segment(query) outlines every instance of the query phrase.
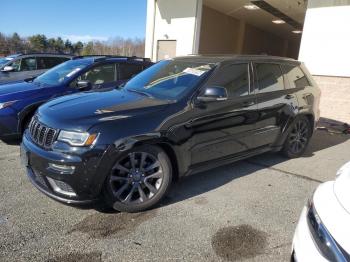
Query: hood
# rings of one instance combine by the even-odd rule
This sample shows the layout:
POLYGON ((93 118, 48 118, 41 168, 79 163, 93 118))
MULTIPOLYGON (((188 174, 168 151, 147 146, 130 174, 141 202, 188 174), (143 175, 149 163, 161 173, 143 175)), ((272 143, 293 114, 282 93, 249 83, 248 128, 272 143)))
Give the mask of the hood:
POLYGON ((348 162, 348 163, 341 167, 337 173, 337 177, 334 183, 334 192, 337 198, 341 205, 345 208, 348 213, 350 213, 350 162, 348 162))
POLYGON ((4 84, 0 85, 0 98, 5 95, 10 95, 14 93, 23 93, 27 91, 31 91, 32 90, 37 89, 37 87, 34 83, 30 82, 20 81, 22 82, 17 82, 9 84, 4 84))
POLYGON ((100 91, 79 93, 58 98, 50 101, 39 108, 38 112, 39 120, 49 126, 55 128, 71 130, 84 131, 88 130, 91 126, 102 122, 118 120, 155 112, 162 110, 170 103, 168 101, 156 99, 132 92, 124 90, 111 90, 109 91, 100 91))

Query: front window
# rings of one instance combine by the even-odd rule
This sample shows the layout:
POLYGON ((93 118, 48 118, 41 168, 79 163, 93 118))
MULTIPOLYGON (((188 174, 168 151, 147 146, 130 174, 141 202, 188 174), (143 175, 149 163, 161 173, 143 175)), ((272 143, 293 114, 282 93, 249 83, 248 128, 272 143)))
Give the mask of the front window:
POLYGON ((76 74, 87 66, 91 64, 92 64, 93 61, 89 59, 81 59, 77 60, 71 60, 54 67, 43 74, 37 77, 34 81, 34 82, 48 85, 56 85, 61 83, 67 80, 76 75, 76 74))
POLYGON ((164 60, 154 65, 137 75, 125 85, 125 90, 141 92, 160 99, 173 100, 179 100, 191 91, 207 74, 215 65, 202 62, 195 62, 176 60, 164 60))
POLYGON ((86 72, 75 79, 70 85, 72 88, 76 87, 78 81, 86 81, 90 82, 93 88, 98 86, 99 87, 103 87, 116 81, 116 65, 114 64, 103 64, 105 65, 100 65, 92 68, 86 72))
POLYGON ((16 60, 9 64, 9 66, 13 67, 13 71, 15 72, 19 72, 20 71, 21 59, 17 59, 19 60, 16 60))

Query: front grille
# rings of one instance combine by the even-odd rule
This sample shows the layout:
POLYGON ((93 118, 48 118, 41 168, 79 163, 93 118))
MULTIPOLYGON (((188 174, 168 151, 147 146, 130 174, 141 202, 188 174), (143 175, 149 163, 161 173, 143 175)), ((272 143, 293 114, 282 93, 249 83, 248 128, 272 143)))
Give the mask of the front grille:
POLYGON ((37 144, 45 148, 50 148, 53 143, 56 137, 57 132, 58 133, 56 129, 50 128, 40 123, 34 116, 29 125, 29 126, 28 130, 32 140, 37 144))

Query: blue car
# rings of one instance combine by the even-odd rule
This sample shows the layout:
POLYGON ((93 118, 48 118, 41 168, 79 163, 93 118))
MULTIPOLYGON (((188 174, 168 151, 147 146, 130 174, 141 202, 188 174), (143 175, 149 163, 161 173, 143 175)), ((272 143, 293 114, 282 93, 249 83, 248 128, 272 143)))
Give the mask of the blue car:
POLYGON ((78 92, 100 89, 111 89, 119 86, 152 64, 149 59, 134 57, 98 56, 92 56, 88 57, 76 57, 53 68, 38 77, 24 81, 10 84, 0 85, 0 139, 4 140, 16 138, 19 138, 22 134, 36 110, 39 106, 51 99, 61 96, 78 92))

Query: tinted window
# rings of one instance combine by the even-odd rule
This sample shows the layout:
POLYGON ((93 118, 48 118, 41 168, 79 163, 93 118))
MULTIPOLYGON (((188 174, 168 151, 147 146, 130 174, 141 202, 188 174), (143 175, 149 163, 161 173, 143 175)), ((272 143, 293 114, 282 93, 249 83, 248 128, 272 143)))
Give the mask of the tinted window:
POLYGON ((148 68, 127 82, 124 89, 137 92, 145 93, 160 99, 178 100, 193 90, 193 89, 207 74, 215 65, 202 62, 196 62, 176 60, 163 60, 148 68))
POLYGON ((69 59, 62 60, 64 59, 57 57, 37 57, 37 65, 38 69, 48 69, 53 67, 69 59))
POLYGON ((286 74, 290 84, 290 88, 303 88, 310 85, 308 79, 300 68, 301 67, 295 66, 294 66, 287 65, 283 66, 285 73, 286 74))
POLYGON ((261 93, 266 92, 270 92, 282 90, 284 89, 283 76, 279 65, 277 64, 257 63, 259 64, 255 64, 256 72, 257 72, 258 84, 260 92, 261 93))
POLYGON ((216 77, 214 82, 210 83, 210 85, 214 85, 221 86, 225 87, 230 98, 244 96, 249 94, 249 81, 248 68, 248 64, 237 64, 233 65, 226 66, 222 68, 216 77))
POLYGON ((97 66, 91 69, 79 77, 78 80, 85 80, 89 81, 92 85, 99 85, 112 82, 115 81, 115 64, 107 64, 103 65, 97 66))
POLYGON ((20 71, 29 71, 36 70, 36 59, 33 57, 30 57, 26 58, 22 58, 21 61, 20 71))
POLYGON ((131 78, 137 74, 142 71, 142 67, 141 65, 131 64, 119 64, 119 79, 122 80, 126 80, 131 78))

